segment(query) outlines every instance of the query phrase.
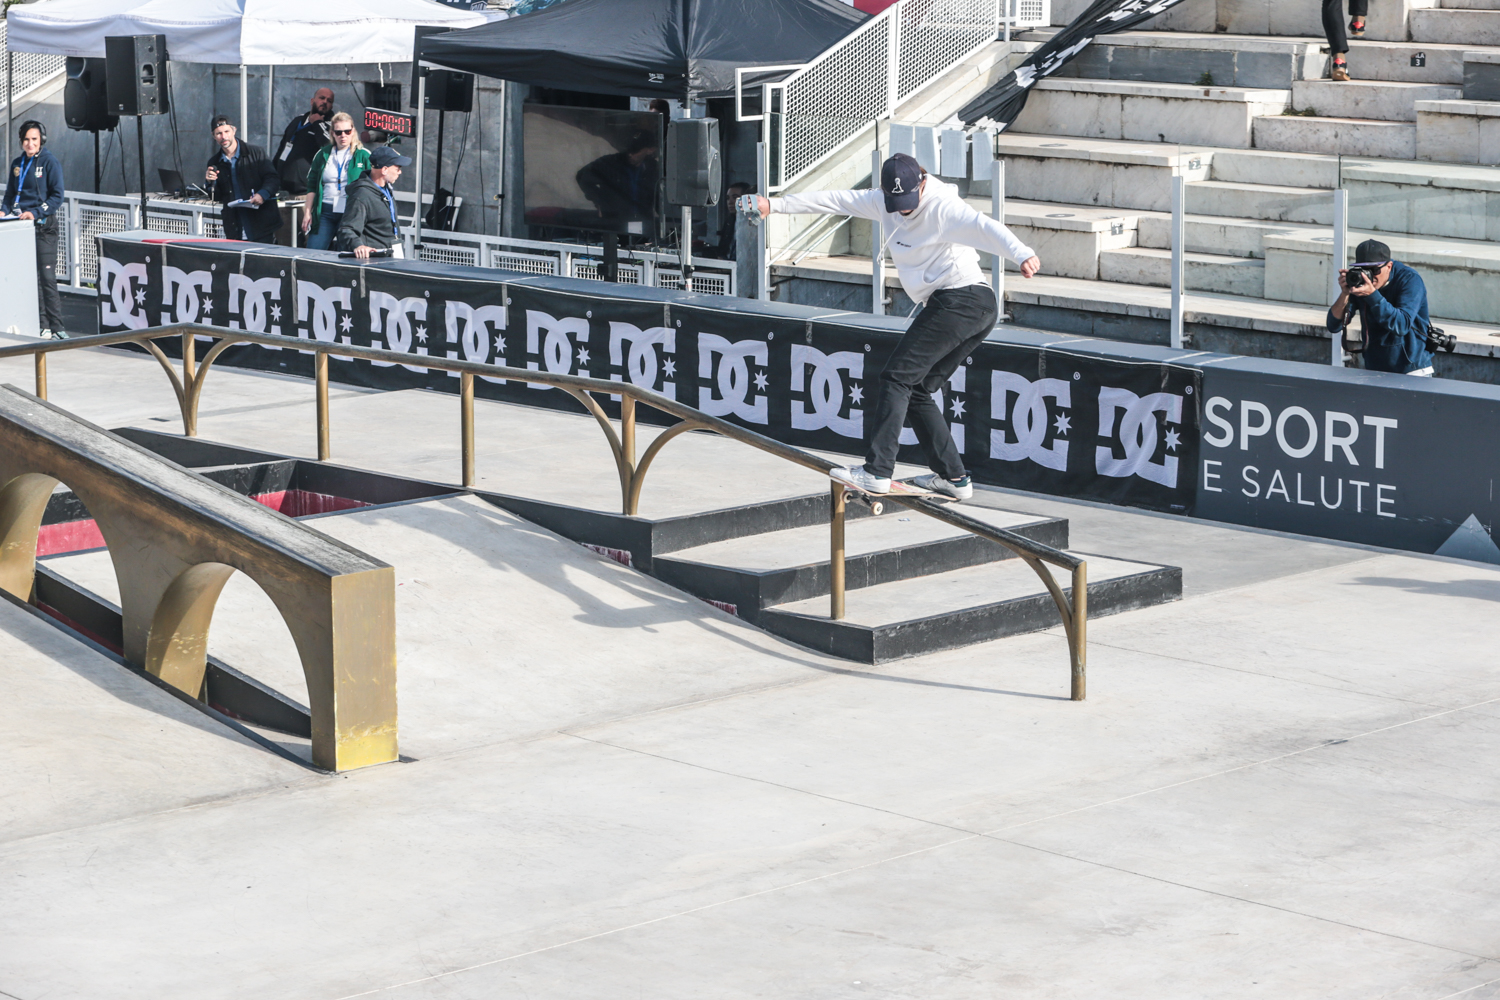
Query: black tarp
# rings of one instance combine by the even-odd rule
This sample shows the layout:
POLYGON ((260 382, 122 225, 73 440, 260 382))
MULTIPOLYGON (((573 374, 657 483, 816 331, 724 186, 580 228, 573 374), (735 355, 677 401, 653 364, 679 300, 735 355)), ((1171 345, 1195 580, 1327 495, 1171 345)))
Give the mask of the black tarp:
POLYGON ((1129 30, 1161 14, 1183 0, 1096 0, 1086 10, 1032 53, 1018 68, 959 111, 958 116, 965 124, 1005 129, 1011 125, 1024 107, 1035 83, 1053 74, 1085 48, 1098 36, 1129 30))
POLYGON ((472 28, 430 35, 421 40, 420 59, 452 69, 551 88, 626 96, 706 97, 732 94, 737 67, 805 63, 835 43, 869 16, 836 0, 566 0, 548 9, 472 28))

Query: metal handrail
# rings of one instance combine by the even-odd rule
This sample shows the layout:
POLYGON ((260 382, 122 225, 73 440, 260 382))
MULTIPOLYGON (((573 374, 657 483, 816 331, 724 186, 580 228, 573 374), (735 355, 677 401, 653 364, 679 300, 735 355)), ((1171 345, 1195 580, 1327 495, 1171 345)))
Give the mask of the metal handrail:
MULTIPOLYGON (((667 443, 689 430, 709 430, 827 476, 838 464, 681 403, 655 391, 628 383, 351 345, 309 339, 228 330, 196 324, 172 325, 0 348, 0 360, 31 354, 35 360, 36 396, 47 398, 47 356, 61 351, 134 342, 155 356, 171 380, 182 416, 185 436, 197 436, 198 405, 210 366, 227 348, 241 343, 283 347, 292 341, 300 351, 314 351, 318 450, 320 462, 331 458, 328 356, 420 366, 460 374, 462 486, 473 487, 475 459, 474 376, 547 385, 562 389, 579 401, 603 429, 618 469, 624 515, 636 516, 645 473, 667 443), (636 407, 639 402, 681 419, 664 430, 636 461, 636 407), (155 340, 182 337, 182 370, 181 377, 155 340), (619 433, 592 393, 619 396, 621 412, 619 433), (200 335, 218 339, 198 364, 195 338, 200 335)), ((1068 637, 1072 700, 1085 700, 1087 597, 1086 560, 973 518, 937 501, 891 493, 881 498, 1007 547, 1029 565, 1044 582, 1060 613, 1068 637), (1051 564, 1072 572, 1071 601, 1044 564, 1051 564)), ((844 548, 845 486, 832 480, 830 532, 830 620, 842 619, 845 611, 844 548)))

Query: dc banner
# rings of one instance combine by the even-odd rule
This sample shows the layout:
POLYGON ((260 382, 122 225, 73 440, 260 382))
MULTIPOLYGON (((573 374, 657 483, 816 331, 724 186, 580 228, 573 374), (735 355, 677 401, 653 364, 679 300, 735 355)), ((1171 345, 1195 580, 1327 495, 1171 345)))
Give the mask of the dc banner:
POLYGON ((965 124, 1002 130, 1014 122, 1023 109, 1032 89, 1037 82, 1055 73, 1081 52, 1098 36, 1131 29, 1177 5, 1183 0, 1097 0, 1068 25, 1041 45, 1014 71, 959 111, 958 116, 965 124))
MULTIPOLYGON (((152 240, 118 234, 101 240, 99 298, 101 332, 191 321, 289 338, 286 348, 245 345, 227 349, 216 363, 312 376, 313 354, 296 346, 297 340, 373 347, 411 355, 410 363, 373 363, 330 355, 331 379, 381 389, 421 388, 457 392, 458 376, 423 365, 423 358, 448 358, 631 383, 797 446, 863 457, 866 416, 878 394, 880 372, 905 326, 901 321, 720 298, 412 262, 363 265, 329 255, 239 244, 152 240)), ((986 342, 962 364, 936 396, 968 465, 980 482, 1179 512, 1191 509, 1198 443, 1197 369, 1107 358, 1028 345, 986 342)), ((521 381, 480 378, 475 393, 482 397, 579 413, 579 403, 563 391, 521 381)), ((911 429, 905 430, 903 460, 926 465, 911 429)), ((664 423, 676 420, 646 407, 639 418, 664 423)), ((607 413, 618 415, 618 399, 600 398, 607 413)))

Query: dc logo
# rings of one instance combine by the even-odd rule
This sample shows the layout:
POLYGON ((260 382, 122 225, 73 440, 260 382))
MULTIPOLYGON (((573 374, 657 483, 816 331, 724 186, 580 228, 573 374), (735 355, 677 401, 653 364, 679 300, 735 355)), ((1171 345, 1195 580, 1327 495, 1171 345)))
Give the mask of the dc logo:
POLYGON ((229 277, 229 309, 231 316, 239 316, 229 320, 228 327, 258 333, 281 334, 280 322, 282 313, 280 302, 281 282, 279 277, 256 279, 232 273, 229 277))
MULTIPOLYGON (((353 322, 349 313, 352 308, 350 288, 337 286, 326 289, 315 283, 298 279, 296 286, 296 318, 298 323, 297 334, 300 338, 331 342, 338 340, 340 331, 346 334, 352 330, 353 322)), ((351 338, 344 336, 343 343, 349 343, 351 338)))
POLYGON ((1183 396, 1161 392, 1141 396, 1122 388, 1101 387, 1099 398, 1099 420, 1100 436, 1111 440, 1110 445, 1096 447, 1096 469, 1099 474, 1119 478, 1135 475, 1168 488, 1176 488, 1178 475, 1178 457, 1169 453, 1177 450, 1181 441, 1181 432, 1167 425, 1181 425, 1183 396), (1166 429, 1164 435, 1158 435, 1158 416, 1166 429), (1159 449, 1162 453, 1159 461, 1155 459, 1159 449))
POLYGON ((150 325, 144 308, 147 280, 145 263, 122 264, 110 258, 100 258, 99 263, 99 281, 101 308, 101 329, 123 327, 129 329, 143 329, 150 325), (143 307, 137 312, 137 306, 143 307))
MULTIPOLYGON (((965 414, 965 401, 958 397, 966 392, 966 380, 967 368, 960 366, 948 380, 949 398, 945 399, 945 394, 941 389, 931 395, 940 412, 951 413, 953 419, 949 426, 956 447, 961 455, 965 450, 965 427, 962 421, 965 414)), ((909 427, 903 427, 899 437, 899 445, 914 445, 919 443, 916 433, 909 427)))
MULTIPOLYGON (((448 300, 445 308, 446 342, 461 346, 465 361, 487 364, 492 344, 495 352, 495 364, 502 366, 507 364, 504 354, 506 343, 503 333, 507 325, 507 311, 503 305, 487 305, 475 307, 459 300, 448 300)), ((506 380, 490 376, 479 376, 487 381, 501 383, 506 380)), ((458 353, 450 349, 445 355, 450 359, 457 359, 458 353)), ((452 377, 460 377, 459 372, 447 372, 452 377)))
MULTIPOLYGON (((573 374, 575 356, 577 361, 576 375, 589 378, 589 370, 583 366, 587 364, 590 356, 586 346, 590 332, 587 319, 580 317, 565 317, 560 320, 542 311, 527 310, 527 351, 531 356, 542 355, 542 362, 528 361, 527 368, 539 371, 543 363, 547 372, 559 374, 573 374)), ((552 387, 531 382, 532 389, 547 389, 552 387)))
POLYGON ((1009 371, 993 371, 991 395, 992 419, 997 426, 991 429, 990 457, 1006 461, 1030 461, 1049 469, 1065 471, 1067 467, 1069 443, 1065 436, 1070 431, 1071 415, 1060 411, 1071 410, 1071 384, 1063 379, 1045 378, 1032 381, 1009 371), (1054 403, 1049 414, 1048 398, 1054 403))
MULTIPOLYGON (((429 352, 425 346, 414 346, 414 340, 419 344, 425 344, 427 337, 426 321, 427 301, 422 297, 397 297, 385 292, 371 291, 369 295, 370 321, 373 347, 384 347, 392 351, 425 355, 429 352), (384 344, 375 338, 383 334, 385 338, 384 344)), ((419 373, 426 373, 427 369, 421 366, 403 365, 408 370, 419 373)), ((372 362, 377 367, 392 367, 394 362, 372 362)))
MULTIPOLYGON (((610 325, 610 364, 617 368, 623 367, 630 382, 635 385, 660 391, 664 395, 675 400, 675 360, 664 355, 675 355, 675 330, 668 327, 653 327, 643 330, 631 324, 612 321, 610 325), (629 344, 628 355, 623 348, 629 344)), ((621 380, 621 375, 611 375, 612 380, 621 380)))
POLYGON ((699 333, 699 378, 707 383, 700 392, 699 408, 713 416, 734 416, 749 423, 766 425, 768 421, 767 399, 764 391, 767 386, 768 347, 765 341, 746 340, 735 342, 714 334, 699 333), (752 363, 760 368, 752 378, 750 369, 752 363))
POLYGON ((164 308, 159 322, 163 325, 175 322, 188 323, 198 322, 201 316, 205 321, 211 310, 210 304, 212 276, 206 269, 186 272, 182 269, 170 266, 162 266, 162 304, 164 308))
POLYGON ((791 417, 792 428, 800 430, 816 430, 827 428, 842 436, 863 440, 862 410, 849 407, 847 416, 840 416, 845 407, 846 396, 853 402, 859 401, 860 391, 857 386, 846 392, 842 371, 851 379, 863 379, 864 353, 849 351, 826 354, 810 346, 793 344, 791 348, 791 391, 794 395, 805 393, 807 398, 801 403, 793 402, 791 417))

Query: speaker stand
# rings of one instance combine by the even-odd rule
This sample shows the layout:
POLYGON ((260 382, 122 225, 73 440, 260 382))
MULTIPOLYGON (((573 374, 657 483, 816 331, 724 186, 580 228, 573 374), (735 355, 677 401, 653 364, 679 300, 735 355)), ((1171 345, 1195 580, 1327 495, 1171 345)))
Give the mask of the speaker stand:
POLYGON ((147 188, 145 170, 143 130, 143 116, 136 116, 137 126, 138 165, 140 181, 140 201, 141 209, 140 226, 142 230, 147 229, 147 188))
POLYGON ((619 239, 618 234, 613 232, 602 233, 603 245, 602 277, 605 282, 618 283, 619 239))
POLYGON ((94 192, 96 195, 101 193, 101 174, 100 141, 98 129, 93 130, 94 162, 94 192))

